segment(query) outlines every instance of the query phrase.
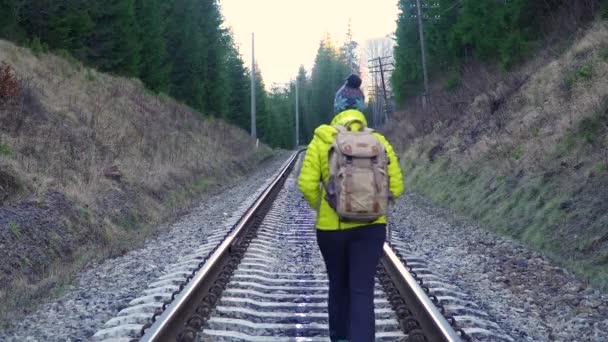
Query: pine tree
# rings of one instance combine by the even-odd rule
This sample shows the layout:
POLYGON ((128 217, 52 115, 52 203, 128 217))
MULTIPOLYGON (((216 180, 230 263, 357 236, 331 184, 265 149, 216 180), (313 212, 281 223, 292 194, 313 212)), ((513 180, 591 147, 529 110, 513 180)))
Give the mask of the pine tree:
MULTIPOLYGON (((527 0, 491 1, 463 0, 455 3, 450 0, 437 0, 432 2, 439 5, 439 9, 425 8, 426 16, 430 18, 440 14, 440 19, 431 25, 425 25, 425 42, 430 76, 453 70, 458 70, 461 65, 475 60, 487 63, 499 63, 505 68, 510 68, 526 54, 528 42, 535 36, 534 31, 539 29, 537 18, 545 11, 557 10, 558 6, 552 9, 546 7, 547 2, 542 3, 527 0)), ((421 93, 422 87, 422 69, 420 63, 420 46, 417 23, 412 17, 412 0, 399 0, 400 11, 396 36, 397 43, 394 53, 396 65, 392 78, 392 82, 398 103, 403 103, 407 97, 421 93)))
POLYGON ((300 135, 300 143, 304 143, 308 141, 312 136, 312 131, 314 128, 309 126, 309 120, 304 119, 309 116, 310 100, 309 93, 310 95, 310 83, 308 79, 308 74, 304 66, 300 65, 298 72, 296 82, 298 82, 298 93, 299 99, 298 103, 299 107, 300 135))
POLYGON ((268 97, 268 106, 270 118, 272 120, 271 125, 272 133, 269 138, 268 142, 271 146, 276 147, 290 149, 294 147, 295 143, 295 123, 294 118, 295 90, 295 82, 290 82, 288 88, 278 87, 273 87, 268 97))
POLYGON ((250 130, 250 81, 249 79, 250 75, 247 69, 230 33, 227 38, 230 41, 228 50, 226 54, 226 67, 229 93, 228 109, 223 117, 226 120, 246 130, 250 130))
POLYGON ((135 7, 134 0, 118 0, 108 1, 96 0, 92 5, 92 16, 95 26, 88 45, 88 59, 101 70, 128 76, 137 76, 140 57, 140 45, 137 38, 137 22, 135 16, 135 7))
POLYGON ((347 66, 350 73, 360 74, 360 67, 358 58, 357 49, 359 45, 356 41, 354 41, 352 29, 351 22, 349 21, 347 33, 345 42, 341 49, 341 53, 345 61, 347 66))
POLYGON ((282 143, 282 136, 284 132, 281 131, 281 117, 284 113, 286 100, 285 99, 284 89, 273 87, 268 95, 268 111, 267 116, 263 122, 265 124, 262 128, 262 139, 268 144, 273 147, 279 147, 282 143))
POLYGON ((170 67, 165 39, 164 35, 167 23, 164 18, 163 13, 164 8, 161 4, 161 0, 136 0, 136 14, 139 31, 138 33, 141 46, 141 57, 139 69, 139 74, 142 81, 151 89, 157 92, 168 92, 170 67))
POLYGON ((16 40, 21 38, 22 34, 21 29, 19 25, 19 21, 20 1, 16 0, 0 0, 0 13, 3 13, 0 16, 0 38, 3 38, 11 40, 16 40))
POLYGON ((167 31, 168 47, 171 63, 173 67, 171 75, 171 94, 193 106, 207 115, 218 117, 226 117, 229 110, 230 95, 228 71, 228 55, 231 43, 227 33, 221 27, 223 20, 216 0, 182 0, 173 2, 167 31))
POLYGON ((255 69, 256 73, 255 84, 256 114, 256 118, 257 136, 262 140, 270 144, 274 143, 273 139, 274 127, 275 122, 272 119, 272 117, 268 109, 268 97, 263 80, 260 68, 256 65, 255 69))
MULTIPOLYGON (((249 72, 246 68, 230 31, 223 28, 223 19, 217 0, 112 0, 108 1, 96 0, 0 0, 0 9, 3 15, 0 19, 0 34, 4 37, 19 40, 21 36, 29 41, 35 41, 44 46, 67 51, 80 60, 101 70, 121 75, 138 76, 151 90, 166 92, 195 108, 205 115, 219 117, 249 130, 249 114, 250 92, 249 72)), ((279 111, 285 111, 286 99, 278 96, 277 109, 271 113, 269 100, 262 81, 262 76, 258 70, 257 99, 260 122, 264 136, 279 147, 288 144, 287 131, 289 122, 279 115, 279 111)))
POLYGON ((34 37, 38 37, 44 42, 48 42, 49 24, 55 13, 57 13, 58 5, 51 0, 30 0, 22 2, 22 7, 20 8, 19 15, 20 24, 25 31, 29 40, 33 39, 34 37))
POLYGON ((86 59, 87 49, 86 43, 92 32, 94 25, 87 8, 87 2, 82 0, 70 0, 62 3, 56 10, 49 22, 48 33, 46 41, 52 49, 63 49, 70 52, 73 56, 81 60, 86 59))
POLYGON ((221 118, 228 110, 229 95, 228 82, 226 75, 226 53, 230 44, 227 34, 222 28, 223 20, 217 0, 199 0, 200 27, 207 43, 204 57, 205 91, 206 114, 221 118))
POLYGON ((335 90, 332 83, 331 77, 333 74, 333 64, 332 60, 336 57, 332 47, 327 45, 330 43, 324 40, 320 44, 312 71, 311 80, 311 114, 308 118, 311 127, 315 127, 326 121, 329 116, 333 113, 333 105, 330 94, 335 90))
POLYGON ((204 94, 204 48, 206 41, 197 23, 196 8, 195 4, 193 0, 178 0, 173 3, 171 10, 171 15, 167 31, 168 47, 172 68, 170 77, 171 81, 171 95, 195 108, 200 111, 205 111, 204 94))
POLYGON ((308 118, 308 123, 309 127, 315 127, 323 123, 328 123, 332 118, 335 113, 333 107, 335 95, 337 91, 343 84, 350 71, 348 64, 343 55, 339 54, 332 42, 330 37, 326 35, 326 38, 321 42, 316 56, 311 78, 311 105, 310 110, 311 114, 308 118))
POLYGON ((415 21, 411 20, 410 5, 409 1, 401 0, 399 3, 399 10, 398 25, 396 33, 396 44, 394 53, 395 63, 395 70, 391 78, 392 86, 394 90, 397 103, 403 103, 406 98, 415 94, 421 89, 423 78, 423 74, 420 55, 418 30, 415 21))

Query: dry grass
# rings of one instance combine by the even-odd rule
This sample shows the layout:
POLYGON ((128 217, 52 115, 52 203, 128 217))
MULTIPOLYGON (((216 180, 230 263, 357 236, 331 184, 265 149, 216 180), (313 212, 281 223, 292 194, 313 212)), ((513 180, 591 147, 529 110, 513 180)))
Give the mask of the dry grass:
MULTIPOLYGON (((510 149, 520 141, 526 141, 520 161, 530 163, 536 155, 543 155, 570 129, 579 121, 601 110, 608 96, 608 64, 601 54, 608 46, 608 30, 604 22, 597 22, 592 28, 581 34, 576 44, 558 58, 547 64, 550 54, 542 54, 518 70, 507 73, 478 66, 469 66, 480 70, 464 73, 461 87, 454 93, 442 92, 436 89, 438 96, 434 98, 433 108, 420 125, 419 106, 408 107, 406 111, 397 114, 399 119, 406 119, 390 128, 389 135, 395 140, 406 140, 404 144, 409 146, 420 144, 425 145, 414 150, 429 150, 439 144, 444 150, 459 154, 466 153, 469 160, 478 160, 489 153, 497 153, 501 146, 510 149), (593 74, 588 77, 576 76, 588 67, 593 74), (422 132, 424 137, 416 141, 422 132)), ((437 82, 435 86, 440 87, 441 82, 437 82)))
POLYGON ((235 163, 254 161, 269 150, 256 151, 247 133, 218 120, 198 118, 199 114, 180 104, 150 94, 139 81, 113 77, 84 68, 52 55, 44 55, 39 59, 24 49, 0 40, 0 60, 9 63, 24 82, 28 92, 20 105, 9 111, 2 111, 3 120, 12 122, 8 131, 3 132, 3 142, 19 153, 5 161, 10 163, 40 191, 56 186, 87 204, 93 205, 99 191, 116 187, 115 183, 103 177, 104 168, 116 165, 123 174, 123 179, 129 183, 140 185, 152 191, 160 190, 168 180, 186 179, 219 173, 220 165, 225 164, 229 174, 235 163), (91 81, 91 72, 96 76, 91 81))
MULTIPOLYGON (((416 132, 406 134, 393 130, 389 138, 399 141, 406 147, 403 158, 412 187, 467 214, 507 234, 523 240, 553 256, 560 262, 600 285, 608 287, 608 257, 605 251, 608 246, 608 221, 606 196, 608 176, 608 55, 608 24, 604 21, 597 21, 587 29, 579 32, 567 49, 550 46, 517 70, 507 73, 489 69, 465 72, 459 89, 438 99, 424 126, 415 124, 416 132), (403 137, 412 139, 403 143, 403 137)), ((402 116, 417 117, 418 108, 409 108, 402 116)))
MULTIPOLYGON (((95 235, 90 242, 111 254, 136 246, 153 232, 155 224, 168 219, 182 211, 197 194, 229 184, 252 170, 273 152, 265 146, 255 149, 255 144, 246 132, 222 121, 204 117, 199 113, 162 95, 151 94, 140 82, 99 73, 75 61, 48 54, 36 57, 28 50, 0 40, 0 61, 12 66, 21 84, 21 94, 16 102, 0 107, 0 196, 0 205, 10 205, 23 200, 41 202, 50 191, 60 192, 84 211, 95 235), (122 176, 119 180, 106 177, 105 172, 112 167, 117 168, 122 176)), ((34 288, 57 275, 47 274, 36 280, 23 268, 11 275, 12 283, 27 283, 34 288)), ((51 264, 69 259, 74 255, 59 255, 57 259, 34 261, 51 264)), ((0 292, 10 287, 0 274, 0 292)), ((68 266, 58 273, 65 275, 75 268, 68 266)), ((76 261, 66 261, 72 266, 76 261)))

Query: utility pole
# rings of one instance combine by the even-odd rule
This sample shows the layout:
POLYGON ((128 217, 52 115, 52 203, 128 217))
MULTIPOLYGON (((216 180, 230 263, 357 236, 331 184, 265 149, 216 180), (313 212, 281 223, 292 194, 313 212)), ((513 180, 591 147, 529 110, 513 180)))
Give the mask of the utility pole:
POLYGON ((442 17, 440 14, 432 16, 428 16, 423 13, 423 8, 428 9, 437 8, 441 7, 439 3, 435 2, 428 4, 423 0, 415 0, 416 4, 411 4, 410 7, 416 7, 416 14, 410 16, 417 19, 417 24, 419 31, 419 36, 421 52, 422 65, 423 69, 424 85, 424 92, 422 98, 422 108, 426 111, 427 107, 430 102, 430 93, 428 79, 428 70, 426 58, 426 53, 424 35, 424 20, 438 20, 442 17))
POLYGON ((382 62, 382 58, 378 59, 379 66, 382 85, 383 91, 383 95, 386 107, 385 114, 385 124, 387 124, 389 120, 388 114, 391 110, 391 108, 389 100, 387 94, 386 84, 384 74, 384 70, 382 62))
POLYGON ((416 0, 417 8, 417 13, 418 25, 420 41, 422 61, 424 82, 424 93, 422 99, 422 106, 424 111, 426 111, 429 93, 428 78, 428 74, 426 60, 426 54, 424 40, 424 29, 423 24, 422 9, 421 0, 416 0))
POLYGON ((380 57, 368 61, 369 63, 368 69, 370 74, 372 75, 374 86, 374 91, 373 95, 375 100, 374 117, 375 124, 376 123, 381 120, 377 120, 379 111, 382 111, 384 115, 384 124, 388 123, 392 110, 391 96, 389 96, 389 90, 386 82, 387 76, 390 72, 394 71, 394 64, 392 60, 392 56, 386 56, 380 57), (380 85, 378 85, 378 79, 377 74, 380 74, 380 85), (381 96, 382 103, 377 99, 381 96))
POLYGON ((298 148, 300 144, 299 133, 299 80, 300 80, 299 76, 300 75, 296 76, 295 88, 296 94, 296 101, 295 107, 296 105, 295 112, 295 135, 296 143, 295 147, 298 148))
POLYGON ((256 125, 256 93, 255 88, 256 78, 255 55, 255 37, 253 32, 252 35, 252 56, 251 79, 251 135, 253 138, 257 138, 256 125))
MULTIPOLYGON (((372 82, 372 89, 369 94, 370 98, 370 102, 372 98, 373 99, 372 106, 372 122, 373 122, 371 127, 374 128, 378 128, 379 125, 378 114, 380 112, 379 107, 379 101, 377 101, 378 86, 377 77, 375 73, 370 73, 372 79, 371 84, 372 82)), ((368 70, 371 69, 369 65, 368 66, 368 70)))

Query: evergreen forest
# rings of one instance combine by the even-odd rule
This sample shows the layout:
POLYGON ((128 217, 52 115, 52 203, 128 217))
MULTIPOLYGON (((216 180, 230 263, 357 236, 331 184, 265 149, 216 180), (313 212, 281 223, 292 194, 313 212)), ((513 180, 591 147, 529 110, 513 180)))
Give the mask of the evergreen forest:
MULTIPOLYGON (((506 0, 492 1, 470 0, 421 0, 422 7, 427 63, 431 79, 447 76, 446 87, 454 89, 459 85, 459 77, 463 66, 474 62, 498 65, 505 70, 509 70, 529 57, 550 38, 561 39, 579 28, 580 24, 592 20, 600 7, 604 16, 608 16, 608 0, 602 0, 506 0)), ((396 45, 394 53, 396 71, 393 73, 392 82, 396 102, 402 106, 409 97, 422 93, 423 73, 421 61, 419 30, 418 31, 416 0, 399 0, 398 4, 400 12, 396 34, 396 45)))
MULTIPOLYGON (((35 53, 53 52, 68 58, 73 58, 99 70, 121 76, 138 78, 153 92, 167 94, 191 106, 206 116, 223 119, 250 132, 250 109, 251 97, 250 68, 245 65, 230 28, 225 26, 219 2, 215 0, 66 0, 61 1, 39 0, 0 0, 0 37, 31 47, 35 53)), ((357 43, 351 41, 343 47, 336 47, 329 36, 321 40, 313 69, 308 71, 301 67, 298 76, 300 90, 301 144, 311 138, 315 126, 328 120, 332 115, 334 94, 353 68, 359 68, 353 62, 357 43)), ((257 136, 272 147, 293 148, 295 144, 295 79, 286 85, 265 87, 262 71, 256 67, 257 136)))
MULTIPOLYGON (((49 50, 78 60, 101 71, 140 79, 151 91, 167 94, 191 106, 204 115, 225 120, 249 131, 251 94, 250 69, 244 62, 230 28, 226 27, 218 0, 62 0, 0 0, 0 37, 31 47, 35 51, 43 53, 49 50)), ((431 79, 437 76, 447 77, 446 87, 457 87, 462 66, 472 62, 491 63, 508 70, 530 55, 541 39, 568 29, 563 12, 567 11, 572 20, 571 27, 575 29, 581 20, 591 20, 601 5, 606 15, 608 0, 546 0, 542 1, 522 0, 483 1, 475 0, 425 0, 423 5, 426 51, 431 79)), ((345 44, 339 46, 328 34, 320 40, 312 69, 299 68, 296 79, 281 85, 264 85, 263 71, 256 67, 257 136, 272 147, 293 148, 295 144, 295 111, 296 81, 299 88, 300 144, 304 144, 312 137, 315 127, 330 120, 333 114, 333 96, 350 72, 360 73, 360 50, 349 29, 345 44)), ((394 38, 397 43, 394 50, 395 68, 391 81, 396 103, 402 106, 407 99, 422 92, 423 73, 420 58, 419 34, 414 0, 398 0, 400 13, 394 38)))

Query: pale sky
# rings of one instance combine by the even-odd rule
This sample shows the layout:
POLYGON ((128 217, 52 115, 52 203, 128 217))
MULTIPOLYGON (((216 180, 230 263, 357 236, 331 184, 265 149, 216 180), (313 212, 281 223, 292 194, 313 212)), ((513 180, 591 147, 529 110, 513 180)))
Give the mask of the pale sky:
POLYGON ((256 41, 255 49, 257 62, 260 68, 267 88, 271 87, 273 82, 283 83, 295 78, 300 64, 304 65, 309 72, 312 68, 320 40, 328 33, 340 47, 345 40, 350 18, 354 39, 362 46, 369 39, 385 36, 395 31, 398 13, 397 0, 252 0, 219 0, 227 26, 232 27, 238 45, 247 65, 251 66, 251 33, 255 31, 256 41))

